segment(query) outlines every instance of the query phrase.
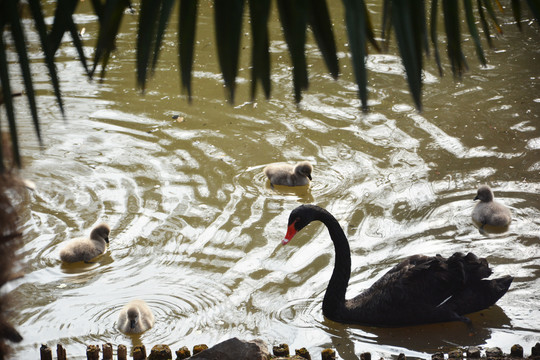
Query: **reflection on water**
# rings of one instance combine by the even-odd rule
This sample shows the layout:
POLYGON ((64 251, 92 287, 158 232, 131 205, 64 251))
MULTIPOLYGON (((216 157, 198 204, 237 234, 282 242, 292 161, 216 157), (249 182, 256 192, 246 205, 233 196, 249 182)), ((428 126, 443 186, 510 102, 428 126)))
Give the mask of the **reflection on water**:
MULTIPOLYGON (((510 23, 505 26, 506 37, 497 41, 499 51, 489 54, 490 68, 478 68, 471 59, 471 73, 461 81, 435 77, 436 69, 428 62, 424 95, 425 109, 420 115, 414 111, 398 59, 390 54, 369 57, 371 113, 361 114, 345 48, 341 49, 343 76, 335 82, 323 73, 321 60, 310 46, 311 88, 298 108, 292 100, 288 56, 281 38, 272 42, 274 96, 271 100, 230 106, 225 101, 211 40, 212 30, 200 28, 192 106, 179 94, 174 46, 164 48, 161 62, 144 98, 134 89, 132 36, 137 16, 128 14, 116 55, 103 85, 87 81, 68 48, 62 48, 60 70, 68 117, 65 123, 59 118, 45 78, 37 84, 46 147, 40 152, 29 121, 21 124, 25 176, 37 185, 22 201, 21 221, 26 241, 20 253, 24 259, 26 275, 9 286, 17 298, 13 319, 25 340, 15 347, 17 358, 36 358, 40 344, 64 344, 70 358, 83 358, 85 344, 109 342, 116 344, 169 344, 173 349, 203 343, 211 345, 230 337, 261 338, 271 344, 288 343, 292 349, 306 346, 314 355, 325 347, 335 347, 342 359, 356 359, 367 350, 380 357, 398 353, 425 358, 432 352, 460 345, 499 346, 506 351, 516 342, 528 349, 540 339, 540 238, 539 68, 534 61, 540 51, 535 26, 519 34, 510 23), (356 295, 406 256, 418 253, 449 255, 456 251, 471 251, 489 260, 497 277, 509 273, 516 277, 508 293, 492 308, 471 316, 474 325, 470 330, 462 322, 387 329, 342 325, 323 319, 321 303, 334 262, 333 246, 323 226, 311 226, 284 248, 281 244, 290 211, 300 203, 315 203, 330 210, 340 222, 351 243, 353 269, 348 297, 356 295), (110 247, 92 264, 62 265, 57 256, 62 243, 72 237, 85 234, 99 221, 111 224, 110 247), (470 218, 478 184, 489 183, 500 201, 511 209, 514 220, 507 231, 480 233, 470 218), (262 170, 267 163, 309 160, 314 166, 312 185, 295 189, 269 186, 262 170), (156 315, 156 326, 138 337, 128 337, 114 328, 120 308, 132 298, 144 298, 156 315)), ((84 18, 88 40, 95 38, 94 20, 84 18)), ((239 87, 238 100, 248 99, 248 85, 239 87)), ((239 76, 250 77, 247 58, 239 76)), ((344 29, 337 23, 338 39, 343 39, 344 29)), ((173 44, 176 35, 170 32, 165 41, 173 44)), ((468 53, 475 54, 470 43, 465 43, 468 53)), ((18 119, 26 117, 21 104, 18 119)), ((207 13, 200 20, 211 23, 207 13)))
POLYGON ((415 355, 426 359, 442 348, 451 349, 459 347, 475 346, 485 343, 491 336, 490 328, 510 327, 510 320, 497 305, 488 310, 475 314, 470 317, 474 325, 470 327, 459 322, 432 324, 417 326, 390 328, 360 327, 340 324, 327 320, 323 323, 327 331, 332 337, 332 345, 343 359, 360 359, 360 356, 355 354, 355 344, 362 344, 361 349, 356 349, 356 353, 369 351, 374 352, 379 351, 377 344, 384 344, 394 355, 408 350, 416 337, 423 340, 423 353, 415 355))

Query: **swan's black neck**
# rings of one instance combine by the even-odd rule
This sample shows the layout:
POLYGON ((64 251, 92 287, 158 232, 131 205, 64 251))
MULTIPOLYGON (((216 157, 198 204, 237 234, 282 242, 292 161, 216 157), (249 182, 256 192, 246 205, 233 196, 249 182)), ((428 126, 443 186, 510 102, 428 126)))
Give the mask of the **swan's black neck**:
POLYGON ((323 302, 323 314, 331 319, 335 319, 335 314, 342 314, 345 309, 345 297, 351 271, 351 260, 349 243, 338 221, 327 211, 323 211, 319 215, 318 219, 325 224, 329 232, 335 248, 335 266, 326 291, 323 302))

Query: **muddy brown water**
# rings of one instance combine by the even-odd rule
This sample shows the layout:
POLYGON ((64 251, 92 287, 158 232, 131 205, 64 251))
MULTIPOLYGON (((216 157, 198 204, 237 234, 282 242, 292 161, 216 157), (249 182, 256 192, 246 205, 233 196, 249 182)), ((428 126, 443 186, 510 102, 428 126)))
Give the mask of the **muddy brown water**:
MULTIPOLYGON (((508 10, 502 17, 504 36, 495 40, 496 48, 487 51, 489 67, 480 68, 470 39, 464 42, 471 70, 459 82, 453 79, 445 59, 445 76, 439 79, 432 59, 427 59, 422 114, 413 109, 400 61, 393 51, 369 56, 370 113, 360 112, 338 3, 332 6, 340 55, 342 76, 335 82, 327 74, 314 44, 307 47, 311 84, 299 107, 293 103, 289 57, 275 15, 270 23, 273 97, 267 102, 260 93, 256 102, 249 102, 249 38, 246 34, 235 105, 227 103, 217 64, 210 9, 204 1, 198 31, 193 103, 189 105, 180 90, 174 30, 167 33, 158 68, 143 97, 136 88, 134 72, 136 15, 127 14, 105 82, 88 81, 67 42, 57 55, 68 117, 63 121, 39 64, 34 65, 45 148, 39 149, 22 99, 17 99, 24 164, 23 176, 35 182, 36 190, 21 197, 21 221, 25 242, 21 250, 26 276, 10 284, 9 290, 15 297, 13 320, 25 340, 16 346, 14 358, 38 358, 40 344, 63 344, 71 358, 84 358, 85 344, 110 342, 114 344, 169 344, 173 349, 203 343, 211 345, 231 337, 264 339, 271 345, 287 342, 292 349, 305 347, 314 354, 327 347, 335 347, 341 359, 358 359, 362 351, 385 357, 402 352, 411 357, 421 357, 459 345, 496 346, 506 349, 519 342, 526 350, 540 340, 540 65, 539 26, 524 24, 523 34, 517 30, 508 10), (508 293, 492 308, 472 315, 473 330, 458 322, 391 329, 338 324, 322 317, 321 303, 333 266, 333 247, 325 228, 314 222, 285 247, 281 245, 290 211, 301 203, 315 203, 328 209, 339 220, 351 242, 353 268, 348 297, 356 295, 404 257, 418 253, 449 255, 456 251, 471 251, 490 260, 496 276, 510 274, 516 277, 508 293), (65 266, 60 263, 57 252, 68 238, 87 234, 92 226, 106 220, 112 227, 109 250, 92 264, 65 266), (511 208, 514 219, 507 232, 482 234, 470 219, 477 185, 490 183, 497 199, 511 208), (269 188, 261 169, 270 162, 309 160, 315 165, 311 187, 295 190, 269 188), (140 336, 127 337, 114 329, 118 311, 131 298, 144 298, 155 311, 156 326, 140 336)), ((75 20, 85 29, 86 50, 91 57, 97 19, 82 7, 75 20)), ((380 17, 380 8, 372 6, 374 18, 380 17)))

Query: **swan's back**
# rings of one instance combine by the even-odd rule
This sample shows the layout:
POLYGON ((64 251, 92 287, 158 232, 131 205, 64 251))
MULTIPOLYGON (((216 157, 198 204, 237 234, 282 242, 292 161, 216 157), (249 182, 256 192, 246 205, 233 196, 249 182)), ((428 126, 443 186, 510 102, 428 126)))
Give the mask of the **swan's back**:
POLYGON ((376 325, 405 325, 459 320, 468 321, 463 315, 487 308, 493 304, 506 293, 513 279, 509 276, 491 280, 483 280, 492 273, 485 259, 476 257, 473 253, 466 254, 456 253, 447 259, 439 255, 432 257, 417 255, 411 257, 403 261, 394 267, 362 294, 346 302, 349 318, 355 322, 376 325))

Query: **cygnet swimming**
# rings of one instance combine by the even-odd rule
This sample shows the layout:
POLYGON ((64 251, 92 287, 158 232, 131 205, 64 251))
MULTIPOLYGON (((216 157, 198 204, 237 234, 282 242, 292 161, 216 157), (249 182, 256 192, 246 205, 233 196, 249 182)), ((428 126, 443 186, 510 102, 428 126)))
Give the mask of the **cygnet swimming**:
POLYGON ((494 196, 492 191, 488 185, 483 185, 478 188, 477 194, 474 200, 481 200, 475 207, 472 214, 472 219, 476 222, 482 224, 482 226, 487 225, 502 227, 505 227, 509 225, 511 221, 511 215, 510 210, 500 203, 493 200, 494 196))
POLYGON ((149 329, 153 326, 155 321, 153 313, 144 300, 132 300, 121 309, 118 319, 117 328, 122 332, 128 334, 136 334, 141 333, 149 329))
POLYGON ((106 246, 109 242, 110 227, 106 224, 100 224, 91 231, 89 238, 76 238, 69 241, 60 251, 60 259, 65 262, 72 263, 82 261, 88 262, 99 255, 104 253, 106 246))
POLYGON ((272 185, 297 186, 303 186, 308 184, 312 179, 311 175, 313 168, 309 161, 303 161, 298 163, 294 166, 289 164, 284 163, 270 164, 264 168, 264 172, 272 185))

